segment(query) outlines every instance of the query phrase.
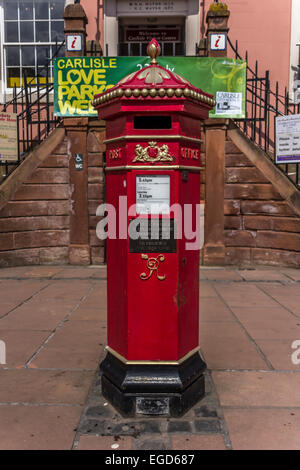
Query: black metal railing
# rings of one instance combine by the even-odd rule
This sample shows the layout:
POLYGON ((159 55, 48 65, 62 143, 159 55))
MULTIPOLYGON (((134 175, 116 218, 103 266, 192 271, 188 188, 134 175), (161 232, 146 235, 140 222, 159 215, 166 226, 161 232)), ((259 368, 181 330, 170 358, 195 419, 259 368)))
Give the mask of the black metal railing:
POLYGON ((13 98, 2 106, 1 112, 13 113, 17 115, 17 136, 18 146, 17 159, 13 161, 0 161, 0 183, 8 177, 34 147, 40 144, 60 122, 60 118, 54 116, 53 99, 53 95, 54 85, 51 72, 52 62, 55 58, 62 54, 64 46, 64 42, 56 45, 54 52, 51 58, 47 59, 46 65, 41 69, 36 77, 27 77, 25 69, 23 75, 23 85, 19 92, 15 86, 12 90, 13 98))
MULTIPOLYGON (((283 94, 280 94, 278 81, 276 83, 274 92, 270 86, 270 76, 269 71, 260 72, 257 60, 253 69, 248 65, 248 51, 245 52, 245 57, 242 57, 238 49, 238 41, 234 45, 228 37, 229 45, 236 59, 246 60, 247 64, 246 97, 246 118, 242 120, 235 120, 242 131, 260 148, 264 151, 275 164, 275 117, 300 113, 300 104, 296 104, 290 100, 289 92, 286 87, 283 94)), ((300 189, 300 163, 277 164, 277 166, 300 189)))
MULTIPOLYGON (((53 109, 53 93, 54 85, 50 78, 50 70, 53 59, 61 53, 64 43, 57 45, 53 56, 38 76, 34 78, 23 77, 24 85, 18 93, 15 86, 13 90, 13 99, 1 107, 3 112, 11 112, 17 114, 18 144, 18 157, 16 161, 0 161, 0 183, 22 162, 25 157, 36 145, 40 144, 59 123, 61 119, 54 116, 53 109)), ((300 113, 300 104, 293 103, 286 88, 283 95, 279 93, 279 85, 276 81, 275 91, 271 91, 269 70, 260 73, 257 60, 253 69, 248 65, 248 51, 243 58, 239 52, 238 41, 234 45, 228 37, 229 45, 235 58, 247 61, 246 100, 246 118, 236 122, 246 135, 260 148, 264 151, 275 164, 275 117, 300 113)), ((288 163, 277 165, 295 185, 300 188, 300 163, 288 163)), ((144 44, 139 42, 137 51, 133 54, 133 50, 127 47, 127 53, 121 55, 145 55, 144 44)), ((162 55, 181 55, 173 44, 171 52, 162 42, 162 55)), ((96 47, 94 52, 91 48, 90 55, 98 55, 99 52, 96 47)), ((185 55, 185 45, 181 42, 182 51, 185 55)), ((119 43, 119 52, 122 47, 119 43)))

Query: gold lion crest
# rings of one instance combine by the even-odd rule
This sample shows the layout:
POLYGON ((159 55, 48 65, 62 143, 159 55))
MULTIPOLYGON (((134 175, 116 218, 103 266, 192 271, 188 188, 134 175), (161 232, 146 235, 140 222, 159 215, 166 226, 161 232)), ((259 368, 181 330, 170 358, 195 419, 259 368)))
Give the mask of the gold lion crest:
POLYGON ((153 163, 158 162, 164 162, 168 161, 170 162, 174 161, 174 157, 169 154, 169 147, 165 144, 160 147, 157 144, 157 142, 151 141, 148 146, 144 148, 139 144, 136 147, 136 155, 132 163, 139 162, 149 162, 153 163))

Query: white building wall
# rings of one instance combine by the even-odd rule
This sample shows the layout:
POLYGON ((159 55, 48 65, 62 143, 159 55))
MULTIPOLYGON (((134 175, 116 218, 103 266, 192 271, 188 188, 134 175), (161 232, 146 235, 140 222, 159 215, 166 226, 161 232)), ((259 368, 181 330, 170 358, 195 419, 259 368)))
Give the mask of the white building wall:
POLYGON ((196 44, 199 44, 200 38, 200 2, 196 0, 188 0, 188 10, 186 20, 186 55, 195 55, 196 51, 196 44))
POLYGON ((118 29, 117 6, 117 0, 104 0, 104 55, 113 56, 117 56, 118 40, 118 29))

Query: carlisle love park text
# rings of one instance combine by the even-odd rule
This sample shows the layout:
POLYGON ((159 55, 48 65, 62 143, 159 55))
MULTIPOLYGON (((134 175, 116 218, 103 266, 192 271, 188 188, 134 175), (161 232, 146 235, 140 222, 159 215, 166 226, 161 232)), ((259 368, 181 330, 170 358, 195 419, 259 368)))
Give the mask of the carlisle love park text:
POLYGON ((102 93, 115 85, 108 83, 106 72, 108 68, 111 69, 117 67, 116 58, 102 58, 98 57, 94 58, 82 57, 84 58, 71 58, 65 59, 61 58, 56 60, 55 75, 55 85, 57 93, 57 104, 59 113, 63 115, 69 114, 72 115, 90 115, 97 114, 92 106, 91 102, 96 94, 102 93))

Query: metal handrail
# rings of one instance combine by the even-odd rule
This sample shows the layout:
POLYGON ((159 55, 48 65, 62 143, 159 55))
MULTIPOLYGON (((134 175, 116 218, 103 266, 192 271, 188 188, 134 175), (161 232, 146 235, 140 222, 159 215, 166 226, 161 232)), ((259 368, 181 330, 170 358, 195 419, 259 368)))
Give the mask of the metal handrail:
POLYGON ((53 116, 53 102, 50 98, 54 90, 54 86, 50 79, 49 71, 53 61, 58 55, 66 42, 61 43, 56 45, 56 49, 51 59, 49 57, 46 63, 37 76, 28 78, 24 70, 23 77, 24 85, 18 93, 15 85, 13 89, 13 98, 2 106, 1 112, 7 112, 11 109, 13 113, 17 115, 18 156, 16 161, 0 161, 0 169, 2 169, 2 174, 0 174, 0 183, 6 179, 20 164, 31 150, 37 145, 39 145, 60 122, 61 118, 53 116), (41 79, 45 80, 45 83, 41 83, 41 79))
MULTIPOLYGON (((246 109, 246 118, 241 120, 235 120, 240 129, 246 134, 248 138, 267 154, 270 159, 276 164, 275 159, 275 117, 300 113, 300 104, 292 102, 286 87, 283 95, 279 93, 279 85, 277 81, 274 92, 270 86, 270 75, 269 71, 265 71, 262 75, 259 74, 258 62, 256 59, 254 69, 249 66, 248 61, 248 51, 245 52, 244 59, 238 49, 238 41, 233 44, 229 37, 228 43, 236 59, 245 60, 247 64, 246 109)), ((300 163, 288 163, 286 164, 277 164, 278 168, 289 178, 298 189, 300 189, 300 163)))

